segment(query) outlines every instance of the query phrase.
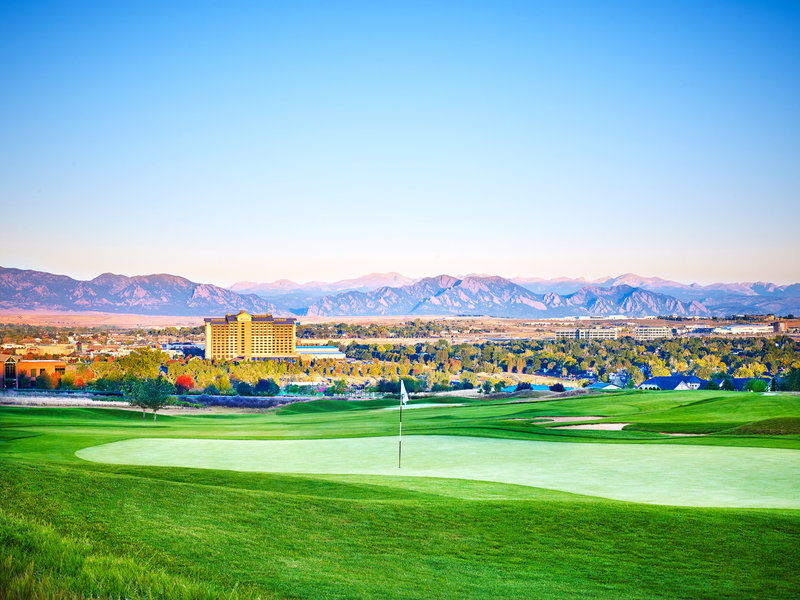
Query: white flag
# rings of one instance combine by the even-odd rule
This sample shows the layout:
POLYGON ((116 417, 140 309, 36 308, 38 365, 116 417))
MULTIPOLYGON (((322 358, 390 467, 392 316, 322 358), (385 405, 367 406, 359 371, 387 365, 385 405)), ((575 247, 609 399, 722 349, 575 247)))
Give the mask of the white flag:
POLYGON ((406 390, 404 384, 403 380, 401 380, 400 393, 400 400, 402 405, 403 405, 407 404, 408 400, 408 395, 406 390))

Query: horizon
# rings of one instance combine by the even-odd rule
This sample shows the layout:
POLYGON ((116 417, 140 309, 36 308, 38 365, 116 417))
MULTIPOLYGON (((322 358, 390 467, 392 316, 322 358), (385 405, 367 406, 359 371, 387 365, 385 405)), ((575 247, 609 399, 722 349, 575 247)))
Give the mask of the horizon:
POLYGON ((11 59, 0 66, 6 91, 0 98, 0 196, 13 225, 6 230, 0 262, 86 280, 104 272, 136 274, 164 272, 227 287, 238 281, 334 281, 392 269, 416 278, 431 273, 489 272, 505 277, 600 278, 610 273, 658 273, 664 279, 688 283, 766 281, 783 285, 800 281, 800 169, 800 65, 800 4, 673 3, 658 5, 576 2, 550 6, 429 3, 377 6, 362 1, 334 7, 323 3, 263 6, 237 2, 223 6, 143 3, 132 6, 11 3, 0 6, 0 46, 11 59))

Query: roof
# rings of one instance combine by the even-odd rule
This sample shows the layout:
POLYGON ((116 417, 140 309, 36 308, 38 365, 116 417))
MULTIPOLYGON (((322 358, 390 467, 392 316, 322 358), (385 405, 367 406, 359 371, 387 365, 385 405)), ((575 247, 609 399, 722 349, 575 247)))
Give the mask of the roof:
POLYGON ((332 351, 339 352, 339 348, 336 346, 307 346, 296 346, 296 350, 315 351, 332 351))
POLYGON ((682 383, 687 386, 691 383, 698 384, 702 387, 707 381, 693 376, 660 376, 651 378, 641 383, 639 387, 646 386, 656 386, 663 390, 674 390, 682 383))
POLYGON ((20 360, 15 355, 9 354, 0 354, 0 362, 6 363, 9 359, 18 360, 20 360))
POLYGON ((589 385, 585 386, 587 390, 588 389, 609 389, 607 388, 621 389, 620 387, 614 384, 607 382, 596 382, 589 385))
POLYGON ((254 315, 250 315, 244 311, 240 311, 237 315, 228 314, 223 317, 212 317, 204 318, 204 322, 220 324, 234 322, 238 321, 237 316, 243 314, 251 316, 251 321, 256 322, 273 322, 277 324, 293 324, 297 321, 294 317, 275 318, 270 314, 254 315))

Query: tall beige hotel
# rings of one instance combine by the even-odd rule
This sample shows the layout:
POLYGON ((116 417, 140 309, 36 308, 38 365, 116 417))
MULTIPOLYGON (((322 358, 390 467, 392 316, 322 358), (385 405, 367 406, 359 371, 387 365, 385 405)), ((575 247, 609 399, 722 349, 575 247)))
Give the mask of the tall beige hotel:
POLYGON ((239 314, 215 318, 205 318, 205 359, 246 360, 253 360, 277 358, 293 358, 297 357, 295 337, 297 321, 293 318, 275 318, 271 314, 261 315, 251 315, 242 310, 239 314))

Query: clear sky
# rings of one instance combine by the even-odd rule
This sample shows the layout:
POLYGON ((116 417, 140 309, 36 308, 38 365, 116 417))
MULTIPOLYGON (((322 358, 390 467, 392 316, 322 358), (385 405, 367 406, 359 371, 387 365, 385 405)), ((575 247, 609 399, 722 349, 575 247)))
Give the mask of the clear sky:
POLYGON ((0 265, 45 270, 87 279, 107 270, 128 275, 167 272, 204 282, 339 279, 376 271, 398 271, 410 276, 480 272, 511 276, 599 276, 633 272, 685 281, 800 280, 800 2, 464 2, 12 2, 0 2, 0 201, 3 213, 0 265))

